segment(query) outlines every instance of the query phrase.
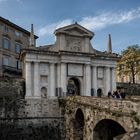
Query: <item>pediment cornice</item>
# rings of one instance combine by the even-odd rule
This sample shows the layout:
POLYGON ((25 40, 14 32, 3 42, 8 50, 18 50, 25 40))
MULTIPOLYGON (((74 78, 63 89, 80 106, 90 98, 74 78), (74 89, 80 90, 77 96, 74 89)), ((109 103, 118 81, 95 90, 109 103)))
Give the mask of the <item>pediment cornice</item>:
POLYGON ((60 28, 56 30, 55 29, 55 33, 54 31, 55 35, 62 34, 64 34, 72 36, 76 36, 83 37, 84 36, 85 37, 86 36, 90 38, 91 39, 94 35, 94 33, 89 30, 88 30, 82 26, 76 23, 74 24, 60 28))

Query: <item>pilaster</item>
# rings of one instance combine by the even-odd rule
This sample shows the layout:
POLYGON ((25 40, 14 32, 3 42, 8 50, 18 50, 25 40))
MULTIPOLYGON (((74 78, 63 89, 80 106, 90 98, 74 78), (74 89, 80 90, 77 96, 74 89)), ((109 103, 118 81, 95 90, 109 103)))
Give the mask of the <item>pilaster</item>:
POLYGON ((32 91, 31 93, 32 86, 31 73, 31 62, 26 62, 26 71, 25 75, 26 79, 26 98, 31 97, 32 97, 32 91))
POLYGON ((89 52, 89 47, 90 41, 88 37, 86 37, 85 40, 85 52, 89 52))
POLYGON ((66 79, 67 75, 67 72, 66 63, 61 63, 61 85, 63 94, 66 95, 67 89, 67 77, 66 79))
POLYGON ((116 68, 115 67, 111 69, 112 75, 111 73, 112 77, 112 79, 111 77, 112 81, 111 84, 112 82, 112 91, 115 91, 116 89, 116 68))
POLYGON ((60 84, 61 78, 60 76, 61 66, 59 62, 57 65, 57 86, 58 88, 61 87, 61 82, 60 84))
POLYGON ((39 68, 39 62, 34 62, 34 96, 37 97, 41 97, 39 88, 40 86, 39 82, 40 82, 39 68))
POLYGON ((86 64, 85 67, 85 75, 86 83, 85 81, 86 87, 85 85, 86 88, 85 93, 86 91, 85 95, 87 96, 91 96, 91 69, 90 64, 86 64))
POLYGON ((94 90, 94 96, 97 96, 97 68, 98 67, 94 66, 92 68, 93 77, 92 78, 93 82, 92 80, 92 87, 94 90))
POLYGON ((107 92, 111 90, 111 85, 110 87, 111 83, 110 78, 111 80, 110 73, 110 67, 106 67, 105 70, 105 87, 106 91, 105 89, 105 95, 106 95, 109 93, 107 92))
POLYGON ((56 64, 52 63, 50 65, 50 96, 53 97, 55 96, 55 65, 56 64))

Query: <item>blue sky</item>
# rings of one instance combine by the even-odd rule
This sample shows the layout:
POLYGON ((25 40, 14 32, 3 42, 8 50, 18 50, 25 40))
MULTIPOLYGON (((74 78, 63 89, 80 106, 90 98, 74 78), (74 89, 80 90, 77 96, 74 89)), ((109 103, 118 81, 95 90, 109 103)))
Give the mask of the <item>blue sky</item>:
POLYGON ((118 53, 125 49, 130 45, 136 44, 140 45, 140 0, 0 0, 0 16, 6 18, 20 26, 30 31, 30 26, 33 22, 34 26, 35 32, 39 37, 37 42, 37 46, 49 44, 53 44, 55 40, 53 33, 55 29, 75 22, 76 21, 83 26, 88 29, 95 33, 94 39, 93 37, 92 42, 93 47, 104 52, 107 48, 108 33, 112 34, 111 35, 112 41, 113 51, 118 53))

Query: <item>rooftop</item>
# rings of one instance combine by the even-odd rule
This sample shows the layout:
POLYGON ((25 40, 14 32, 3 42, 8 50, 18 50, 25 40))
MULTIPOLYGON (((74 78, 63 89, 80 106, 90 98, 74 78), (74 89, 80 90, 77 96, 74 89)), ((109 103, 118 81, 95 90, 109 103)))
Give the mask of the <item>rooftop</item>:
MULTIPOLYGON (((17 25, 10 21, 0 16, 0 21, 18 30, 22 32, 23 32, 29 36, 30 36, 30 32, 17 25)), ((39 37, 35 35, 35 39, 37 39, 39 37)))

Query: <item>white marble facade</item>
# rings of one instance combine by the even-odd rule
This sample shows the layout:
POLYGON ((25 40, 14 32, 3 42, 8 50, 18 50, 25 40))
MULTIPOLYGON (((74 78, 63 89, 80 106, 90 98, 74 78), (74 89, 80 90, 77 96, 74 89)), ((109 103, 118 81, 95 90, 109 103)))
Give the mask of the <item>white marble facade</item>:
POLYGON ((77 89, 77 94, 83 96, 97 96, 98 89, 101 89, 103 95, 107 95, 108 91, 111 90, 111 91, 116 90, 116 65, 117 55, 112 53, 105 52, 101 52, 94 49, 91 44, 90 41, 94 35, 94 33, 86 29, 78 24, 72 24, 72 25, 57 29, 55 32, 56 37, 56 41, 54 45, 43 46, 37 47, 30 47, 27 49, 23 50, 21 54, 21 58, 24 62, 25 66, 25 70, 23 75, 25 75, 26 83, 26 98, 45 98, 61 96, 68 96, 68 87, 69 83, 73 80, 75 85, 77 89))

